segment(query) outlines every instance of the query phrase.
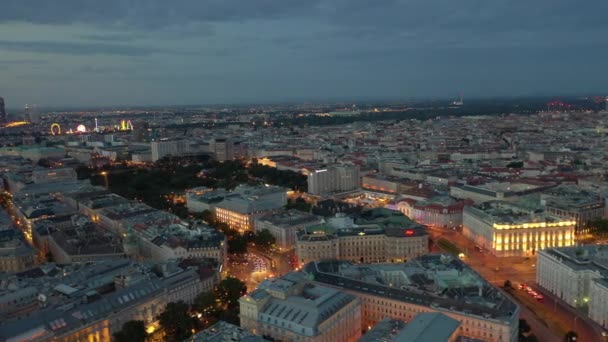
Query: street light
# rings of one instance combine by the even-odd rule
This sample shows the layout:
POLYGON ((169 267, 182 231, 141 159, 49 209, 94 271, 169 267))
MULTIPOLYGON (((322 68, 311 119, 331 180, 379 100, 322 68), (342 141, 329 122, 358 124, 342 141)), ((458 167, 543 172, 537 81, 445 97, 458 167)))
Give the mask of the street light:
POLYGON ((108 177, 108 172, 106 171, 102 171, 101 173, 100 171, 100 176, 101 174, 104 178, 104 182, 106 190, 109 190, 109 184, 108 179, 107 175, 108 177))

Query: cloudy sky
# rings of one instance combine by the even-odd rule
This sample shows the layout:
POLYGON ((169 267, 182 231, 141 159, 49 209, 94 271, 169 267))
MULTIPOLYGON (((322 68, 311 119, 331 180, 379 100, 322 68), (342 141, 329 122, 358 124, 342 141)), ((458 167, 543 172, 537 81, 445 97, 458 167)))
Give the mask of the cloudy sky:
POLYGON ((139 104, 144 105, 226 103, 355 99, 454 97, 461 91, 468 97, 603 93, 608 91, 608 0, 203 0, 1 0, 0 5, 0 92, 9 107, 22 107, 26 102, 42 106, 139 104))

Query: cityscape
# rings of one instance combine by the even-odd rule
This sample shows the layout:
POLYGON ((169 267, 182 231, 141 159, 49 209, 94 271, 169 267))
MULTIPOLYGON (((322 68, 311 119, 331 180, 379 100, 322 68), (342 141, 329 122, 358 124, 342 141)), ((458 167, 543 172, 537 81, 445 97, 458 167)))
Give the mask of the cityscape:
POLYGON ((403 1, 374 6, 352 1, 245 5, 240 2, 129 3, 32 5, 10 0, 6 15, 0 14, 0 43, 8 52, 0 61, 0 111, 0 342, 308 341, 313 342, 608 342, 608 98, 599 68, 606 59, 591 58, 579 77, 568 77, 579 61, 550 47, 556 35, 604 56, 597 37, 608 30, 589 9, 574 10, 565 4, 539 4, 539 11, 551 7, 555 16, 534 16, 516 5, 488 5, 482 9, 465 2, 460 8, 403 1), (536 43, 528 61, 496 57, 503 67, 462 55, 469 49, 491 58, 506 48, 527 52, 532 41, 521 38, 524 31, 548 44, 536 43), (437 27, 430 27, 405 10, 415 10, 424 15, 439 14, 437 27), (548 68, 558 65, 567 82, 549 77, 537 83, 548 68), (448 36, 457 33, 478 41, 455 46, 448 36), (502 14, 520 18, 513 25, 500 18, 502 14), (383 15, 384 22, 370 25, 373 15, 383 15), (142 46, 154 36, 160 44, 142 46), (402 50, 400 42, 415 44, 402 50))

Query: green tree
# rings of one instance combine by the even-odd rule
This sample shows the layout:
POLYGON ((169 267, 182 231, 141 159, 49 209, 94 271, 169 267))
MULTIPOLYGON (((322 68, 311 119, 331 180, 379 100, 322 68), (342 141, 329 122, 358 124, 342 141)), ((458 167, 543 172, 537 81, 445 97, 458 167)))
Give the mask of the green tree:
POLYGON ((233 309, 238 307, 238 301, 240 297, 246 294, 247 288, 245 283, 238 279, 234 277, 228 277, 220 282, 217 286, 215 292, 217 297, 223 305, 224 304, 229 309, 233 309))
POLYGON ((204 210, 200 215, 201 219, 211 226, 213 226, 217 223, 216 222, 214 213, 209 210, 204 210))
POLYGON ((247 241, 245 237, 239 234, 237 234, 232 236, 228 236, 228 252, 231 254, 243 254, 247 253, 247 241))
POLYGON ((200 318, 203 325, 201 328, 205 329, 206 328, 217 322, 219 316, 221 312, 218 307, 218 303, 216 301, 216 295, 212 292, 203 292, 198 295, 194 300, 192 306, 192 311, 196 312, 200 314, 200 318))
POLYGON ((183 341, 192 335, 192 330, 195 326, 195 321, 189 314, 189 308, 187 304, 182 301, 169 303, 166 307, 164 311, 158 316, 159 324, 163 328, 166 335, 167 341, 183 341))
POLYGON ((194 300, 192 306, 192 310, 204 314, 209 314, 215 312, 217 309, 217 305, 216 298, 213 292, 201 292, 194 300))
POLYGON ((268 251, 276 242, 276 238, 271 234, 269 230, 265 229, 261 230, 263 231, 258 232, 255 236, 254 240, 256 244, 260 249, 268 251))
POLYGON ((147 335, 145 326, 143 321, 136 320, 132 320, 123 324, 121 330, 113 334, 114 342, 142 342, 146 341, 147 335))

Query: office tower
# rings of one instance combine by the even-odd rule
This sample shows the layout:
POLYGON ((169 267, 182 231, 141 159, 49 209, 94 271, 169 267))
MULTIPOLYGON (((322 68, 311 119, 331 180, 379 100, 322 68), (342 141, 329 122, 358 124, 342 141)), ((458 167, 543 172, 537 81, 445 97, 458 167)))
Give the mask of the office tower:
POLYGON ((5 124, 7 121, 7 114, 5 110, 5 103, 3 98, 1 96, 0 99, 0 124, 5 124))
POLYGON ((29 104, 26 104, 24 110, 24 121, 31 123, 32 122, 30 109, 28 105, 29 104))

